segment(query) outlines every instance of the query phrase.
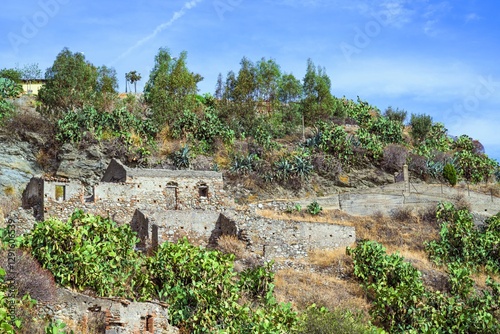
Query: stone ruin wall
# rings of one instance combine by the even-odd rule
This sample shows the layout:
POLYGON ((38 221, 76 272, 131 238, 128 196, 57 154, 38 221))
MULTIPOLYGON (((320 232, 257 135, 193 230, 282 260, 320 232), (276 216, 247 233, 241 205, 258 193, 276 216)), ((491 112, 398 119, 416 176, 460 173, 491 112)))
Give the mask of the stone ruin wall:
POLYGON ((316 223, 283 220, 271 219, 248 215, 242 215, 236 219, 240 221, 238 227, 240 231, 245 231, 245 233, 251 241, 250 248, 257 253, 262 252, 263 256, 268 259, 279 257, 291 257, 295 258, 306 257, 309 251, 320 249, 333 249, 350 246, 356 241, 355 228, 350 226, 344 226, 326 223, 316 223))
POLYGON ((78 331, 78 323, 84 323, 93 317, 100 316, 104 319, 107 334, 158 333, 164 333, 169 334, 178 333, 177 329, 169 324, 168 307, 159 303, 145 302, 132 302, 124 299, 102 298, 97 298, 73 292, 64 288, 58 288, 58 294, 57 301, 49 307, 43 305, 40 311, 50 316, 61 320, 70 325, 69 328, 78 331))
POLYGON ((86 196, 84 186, 78 182, 65 182, 58 180, 33 181, 32 187, 27 187, 26 194, 32 193, 33 202, 40 201, 43 208, 44 218, 53 217, 66 221, 77 208, 89 213, 111 218, 119 224, 130 224, 139 234, 142 248, 154 247, 165 241, 175 241, 184 236, 188 236, 202 244, 214 244, 218 237, 224 234, 235 235, 248 242, 249 248, 258 253, 263 253, 267 258, 280 257, 306 257, 309 250, 321 248, 338 248, 352 244, 355 240, 355 228, 328 224, 266 219, 249 212, 243 213, 224 209, 223 202, 224 195, 222 180, 214 179, 200 180, 196 178, 177 179, 176 207, 169 201, 165 179, 139 178, 133 179, 134 183, 114 183, 102 182, 95 186, 92 197, 86 196), (208 188, 208 192, 201 196, 199 187, 202 181, 208 188), (42 184, 43 198, 40 198, 40 184, 42 184))
POLYGON ((213 211, 193 210, 191 211, 172 211, 149 213, 136 212, 132 225, 139 235, 143 247, 153 247, 166 241, 175 241, 185 235, 205 245, 215 244, 216 240, 222 235, 234 235, 247 242, 249 250, 262 254, 267 260, 277 257, 289 257, 294 258, 305 257, 309 251, 317 249, 334 249, 351 245, 356 241, 355 228, 348 226, 342 226, 325 223, 313 223, 268 219, 248 214, 248 212, 240 212, 227 210, 222 213, 213 211))
POLYGON ((182 178, 178 177, 174 179, 140 177, 129 179, 127 183, 112 183, 102 182, 94 187, 94 196, 96 204, 103 200, 114 202, 130 202, 130 204, 137 206, 142 204, 158 206, 168 209, 175 209, 179 210, 192 209, 212 209, 216 207, 224 205, 224 200, 225 196, 222 179, 206 177, 191 178, 182 178), (206 187, 206 194, 202 194, 202 187, 206 187))

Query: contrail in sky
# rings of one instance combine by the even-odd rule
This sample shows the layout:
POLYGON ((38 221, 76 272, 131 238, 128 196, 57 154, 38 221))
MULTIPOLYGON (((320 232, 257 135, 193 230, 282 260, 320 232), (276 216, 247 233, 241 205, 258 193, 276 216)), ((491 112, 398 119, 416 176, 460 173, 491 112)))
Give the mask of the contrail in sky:
POLYGON ((175 12, 170 20, 159 25, 155 29, 152 33, 140 40, 126 51, 123 53, 112 62, 111 65, 117 62, 125 57, 129 54, 134 50, 155 37, 161 32, 170 26, 176 21, 183 16, 184 16, 187 11, 195 7, 199 3, 204 0, 192 0, 185 3, 181 9, 175 12))

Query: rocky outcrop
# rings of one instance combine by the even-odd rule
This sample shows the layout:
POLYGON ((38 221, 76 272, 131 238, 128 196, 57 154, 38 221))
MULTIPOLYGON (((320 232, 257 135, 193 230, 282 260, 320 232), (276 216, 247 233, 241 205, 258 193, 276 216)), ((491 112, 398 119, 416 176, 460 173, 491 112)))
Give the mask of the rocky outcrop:
POLYGON ((32 177, 42 173, 42 169, 36 160, 36 157, 34 153, 35 149, 30 143, 27 142, 13 141, 3 135, 0 139, 0 191, 5 191, 6 189, 10 189, 21 192, 32 177))
POLYGON ((110 161, 103 153, 99 145, 92 145, 82 151, 68 143, 63 145, 59 154, 58 159, 60 163, 55 176, 71 179, 77 179, 86 184, 95 184, 100 181, 110 161))

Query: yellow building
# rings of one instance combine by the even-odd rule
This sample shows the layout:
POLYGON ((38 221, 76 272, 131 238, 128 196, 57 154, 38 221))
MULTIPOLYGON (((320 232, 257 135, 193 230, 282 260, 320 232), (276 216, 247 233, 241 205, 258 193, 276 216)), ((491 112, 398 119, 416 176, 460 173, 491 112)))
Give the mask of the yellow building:
POLYGON ((22 84, 23 90, 23 94, 28 95, 37 95, 40 88, 44 85, 45 81, 45 79, 37 79, 35 80, 23 80, 22 84))

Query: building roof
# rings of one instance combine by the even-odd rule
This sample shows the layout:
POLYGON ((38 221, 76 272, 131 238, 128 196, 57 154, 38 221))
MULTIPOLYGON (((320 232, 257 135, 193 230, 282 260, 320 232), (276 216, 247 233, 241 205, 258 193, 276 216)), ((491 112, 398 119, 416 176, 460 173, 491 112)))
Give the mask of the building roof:
POLYGON ((222 173, 213 171, 185 170, 150 169, 142 168, 130 168, 124 165, 118 159, 112 159, 101 181, 106 182, 125 182, 129 179, 140 178, 195 178, 218 179, 222 180, 222 173))

